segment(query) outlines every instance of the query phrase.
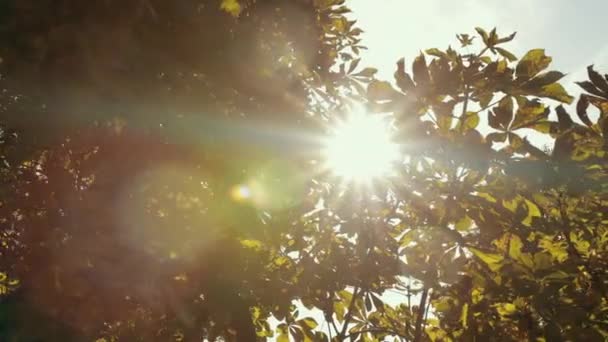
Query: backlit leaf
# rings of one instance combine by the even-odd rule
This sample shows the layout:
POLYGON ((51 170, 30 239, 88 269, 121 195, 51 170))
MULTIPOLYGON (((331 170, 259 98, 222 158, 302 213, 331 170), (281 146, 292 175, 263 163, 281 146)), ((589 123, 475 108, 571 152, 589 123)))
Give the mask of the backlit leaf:
POLYGON ((428 85, 430 82, 430 76, 429 71, 427 67, 425 58, 423 54, 418 55, 413 62, 413 78, 417 85, 422 86, 428 85))
POLYGON ((552 60, 552 58, 545 55, 545 49, 534 49, 527 52, 519 61, 516 67, 516 73, 517 77, 523 79, 527 79, 531 78, 540 72, 548 67, 552 60))
POLYGON ((517 60, 517 57, 507 50, 499 47, 497 47, 495 48, 498 53, 509 60, 509 61, 513 61, 517 60))
POLYGON ((549 98, 561 102, 570 104, 575 98, 568 94, 561 84, 556 83, 552 83, 543 87, 540 91, 535 95, 549 98))
POLYGON ((521 255, 521 251, 523 246, 522 240, 518 237, 520 236, 514 235, 512 234, 510 238, 509 245, 509 256, 518 261, 521 255))
POLYGON ((397 71, 393 74, 396 81, 397 85, 402 91, 406 93, 415 87, 415 85, 410 75, 405 72, 405 63, 403 58, 397 62, 397 71))
POLYGON ((489 267, 493 271, 498 271, 502 266, 502 262, 504 258, 502 255, 498 254, 485 252, 480 250, 476 248, 469 247, 469 250, 489 267))
POLYGON ((372 81, 368 86, 367 93, 368 91, 368 97, 372 100, 378 101, 389 100, 393 99, 400 94, 397 91, 393 89, 389 82, 383 81, 372 81))
POLYGON ((240 5, 238 0, 222 0, 220 7, 221 9, 235 17, 238 17, 241 11, 241 5, 240 5))

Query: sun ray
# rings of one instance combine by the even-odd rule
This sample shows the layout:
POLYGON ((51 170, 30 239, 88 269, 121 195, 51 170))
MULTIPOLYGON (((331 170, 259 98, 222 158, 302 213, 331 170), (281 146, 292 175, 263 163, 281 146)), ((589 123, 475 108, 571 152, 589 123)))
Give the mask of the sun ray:
POLYGON ((325 167, 334 175, 349 183, 368 184, 377 179, 390 176, 393 172, 393 167, 399 157, 399 146, 394 142, 390 123, 385 116, 370 114, 360 110, 352 113, 344 120, 337 123, 324 144, 323 153, 325 160, 325 167))

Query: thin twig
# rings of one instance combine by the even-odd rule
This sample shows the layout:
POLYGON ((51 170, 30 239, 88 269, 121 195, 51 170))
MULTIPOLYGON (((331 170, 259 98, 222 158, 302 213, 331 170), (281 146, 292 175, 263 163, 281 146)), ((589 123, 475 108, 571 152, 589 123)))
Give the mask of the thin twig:
POLYGON ((500 102, 502 99, 498 100, 497 100, 476 111, 474 113, 478 114, 483 111, 487 109, 492 107, 500 102))
MULTIPOLYGON (((425 330, 428 317, 428 312, 429 314, 431 304, 431 300, 428 300, 428 302, 425 310, 423 324, 422 330, 424 331, 425 330)), ((431 293, 430 297, 432 298, 433 293, 431 293)))

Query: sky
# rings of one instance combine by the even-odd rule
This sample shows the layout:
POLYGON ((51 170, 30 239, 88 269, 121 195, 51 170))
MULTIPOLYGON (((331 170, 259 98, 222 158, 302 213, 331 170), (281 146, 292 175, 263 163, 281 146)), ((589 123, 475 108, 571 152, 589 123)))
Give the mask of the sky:
POLYGON ((546 54, 553 57, 552 69, 566 73, 563 83, 567 90, 575 94, 579 92, 578 87, 572 82, 586 79, 586 66, 593 63, 601 73, 608 73, 608 0, 546 0, 510 0, 506 1, 486 0, 431 0, 419 1, 397 0, 351 0, 346 3, 353 10, 352 17, 358 20, 358 26, 365 31, 362 36, 364 45, 370 48, 362 54, 362 65, 379 68, 378 78, 390 80, 395 69, 395 62, 403 56, 409 65, 421 50, 434 47, 444 49, 450 44, 455 47, 460 46, 454 34, 459 33, 475 34, 474 27, 479 26, 490 30, 495 26, 500 36, 505 36, 517 30, 517 38, 505 47, 519 57, 532 48, 546 48, 546 54))

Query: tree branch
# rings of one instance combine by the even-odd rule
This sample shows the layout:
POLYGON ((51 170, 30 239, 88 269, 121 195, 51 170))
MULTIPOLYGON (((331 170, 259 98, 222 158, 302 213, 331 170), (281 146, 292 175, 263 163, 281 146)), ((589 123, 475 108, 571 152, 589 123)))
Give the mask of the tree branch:
POLYGON ((346 333, 350 319, 352 318, 353 313, 355 304, 358 296, 360 292, 360 289, 357 285, 354 289, 353 294, 351 301, 349 305, 348 311, 344 319, 344 321, 341 332, 338 336, 342 340, 346 338, 346 333))
POLYGON ((420 342, 421 337, 422 333, 422 323, 424 319, 424 316, 429 289, 425 287, 422 293, 420 304, 418 308, 416 324, 415 329, 414 342, 420 342))

